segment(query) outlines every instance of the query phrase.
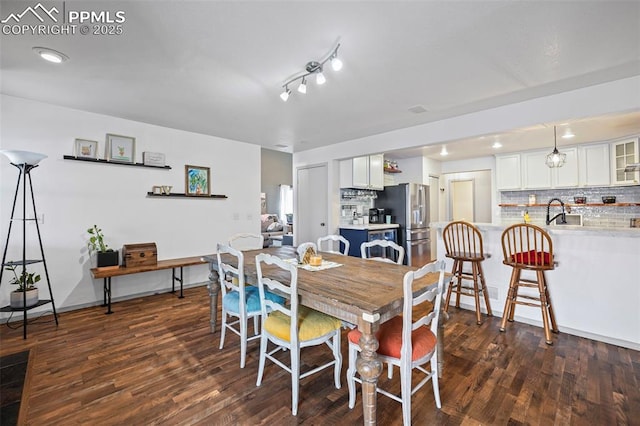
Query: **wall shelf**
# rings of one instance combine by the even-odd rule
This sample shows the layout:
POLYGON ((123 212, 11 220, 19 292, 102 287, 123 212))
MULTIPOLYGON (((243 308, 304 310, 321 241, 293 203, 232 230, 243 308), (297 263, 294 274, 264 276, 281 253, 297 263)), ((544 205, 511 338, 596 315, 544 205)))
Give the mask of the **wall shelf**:
POLYGON ((397 169, 387 168, 385 168, 383 169, 384 173, 388 173, 393 174, 398 173, 402 173, 402 171, 397 169))
MULTIPOLYGON (((607 204, 603 203, 595 203, 577 204, 565 203, 565 206, 572 207, 600 207, 604 206, 611 207, 627 207, 640 206, 640 203, 611 203, 607 204)), ((519 204, 498 204, 499 207, 547 207, 547 204, 532 204, 523 203, 519 204)), ((550 207, 559 206, 556 202, 550 207)))
POLYGON ((146 165, 142 163, 127 163, 123 162, 111 161, 103 159, 98 159, 78 157, 70 155, 65 155, 62 157, 66 160, 80 161, 94 163, 107 164, 127 166, 142 167, 147 168, 167 170, 171 169, 171 166, 166 165, 164 166, 154 166, 146 165))
POLYGON ((178 198, 201 199, 225 199, 229 198, 225 195, 216 194, 206 195, 188 195, 184 193, 157 194, 152 192, 147 192, 147 198, 178 198))

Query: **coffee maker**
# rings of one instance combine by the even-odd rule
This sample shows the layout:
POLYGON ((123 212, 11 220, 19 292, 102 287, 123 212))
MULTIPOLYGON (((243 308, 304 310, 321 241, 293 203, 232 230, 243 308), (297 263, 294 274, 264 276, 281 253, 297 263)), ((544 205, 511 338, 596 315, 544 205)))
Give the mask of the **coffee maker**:
POLYGON ((378 224, 384 223, 384 209, 380 208, 372 208, 370 209, 369 210, 369 223, 378 224))

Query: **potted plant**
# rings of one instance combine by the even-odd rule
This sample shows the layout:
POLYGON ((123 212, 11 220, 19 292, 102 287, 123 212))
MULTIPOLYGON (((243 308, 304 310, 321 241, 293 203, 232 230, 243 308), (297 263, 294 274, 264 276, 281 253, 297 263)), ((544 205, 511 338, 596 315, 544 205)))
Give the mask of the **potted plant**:
POLYGON ((96 263, 97 267, 115 266, 119 265, 119 255, 117 250, 110 249, 104 241, 104 236, 101 229, 95 225, 91 228, 87 228, 87 232, 91 235, 88 242, 88 249, 91 256, 94 252, 96 255, 96 263))
POLYGON ((33 273, 29 273, 25 267, 20 275, 16 272, 16 262, 10 262, 4 269, 12 272, 14 276, 9 283, 19 286, 17 290, 11 292, 10 297, 10 304, 11 308, 21 308, 35 306, 39 300, 38 288, 34 285, 41 280, 40 274, 33 273))

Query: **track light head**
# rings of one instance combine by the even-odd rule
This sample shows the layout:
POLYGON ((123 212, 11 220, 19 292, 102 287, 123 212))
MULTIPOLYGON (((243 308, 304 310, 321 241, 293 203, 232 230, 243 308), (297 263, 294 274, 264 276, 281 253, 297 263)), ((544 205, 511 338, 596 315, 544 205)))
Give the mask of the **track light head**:
POLYGON ((317 72, 316 79, 316 83, 319 85, 321 85, 325 83, 326 81, 326 79, 322 71, 322 69, 319 69, 321 70, 317 72))
POLYGON ((337 57, 337 53, 335 54, 334 54, 331 60, 332 69, 335 71, 339 71, 342 69, 343 65, 342 61, 337 57))
POLYGON ((287 101, 291 93, 291 92, 288 88, 288 86, 285 86, 285 90, 280 94, 280 98, 285 102, 287 101))
POLYGON ((303 77, 302 81, 298 87, 298 89, 297 89, 299 93, 306 94, 307 88, 306 83, 306 79, 303 77))

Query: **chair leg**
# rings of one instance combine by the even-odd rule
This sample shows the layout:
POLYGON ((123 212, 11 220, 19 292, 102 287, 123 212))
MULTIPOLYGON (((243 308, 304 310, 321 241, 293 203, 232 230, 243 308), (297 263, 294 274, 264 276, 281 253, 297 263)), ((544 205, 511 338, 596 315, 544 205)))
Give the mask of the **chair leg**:
POLYGON ((474 295, 475 303, 476 317, 476 321, 478 325, 482 325, 481 316, 481 311, 479 293, 480 291, 478 281, 478 262, 471 262, 472 272, 473 277, 474 295))
MULTIPOLYGON (((439 390, 439 373, 440 373, 438 365, 438 353, 437 349, 430 361, 431 369, 431 379, 432 383, 435 402, 438 409, 441 409, 441 402, 439 390)), ((438 345, 440 344, 438 341, 438 345)))
POLYGON ((540 305, 542 313, 542 317, 543 325, 545 336, 545 341, 548 345, 552 345, 551 334, 549 322, 550 322, 548 311, 548 307, 547 302, 546 295, 544 271, 536 271, 539 291, 540 295, 540 305))
POLYGON ((341 382, 340 377, 342 365, 341 342, 341 331, 342 330, 338 329, 335 336, 333 338, 333 346, 332 344, 333 353, 336 363, 334 367, 334 375, 335 385, 337 389, 341 389, 341 382))
POLYGON ((265 363, 267 349, 268 341, 267 337, 266 332, 262 334, 260 340, 260 351, 259 366, 257 378, 256 386, 260 386, 262 381, 265 363))
POLYGON ((559 333, 559 332, 556 321, 552 304, 551 299, 549 295, 548 288, 546 280, 546 275, 543 275, 544 279, 544 284, 545 294, 547 302, 551 324, 551 331, 556 334, 559 333))
POLYGON ((455 287, 454 280, 457 267, 457 260, 454 259, 453 264, 452 270, 452 274, 453 276, 451 277, 447 292, 444 309, 445 312, 448 312, 451 296, 453 289, 454 285, 455 287))
POLYGON ((456 305, 455 303, 456 308, 460 308, 460 300, 462 289, 462 277, 464 265, 464 261, 458 260, 456 264, 457 266, 456 274, 457 278, 456 297, 456 305))
POLYGON ((221 316, 221 329, 220 342, 219 349, 223 349, 224 346, 225 336, 227 325, 227 315, 226 311, 223 307, 222 309, 221 316))
POLYGON ((290 349, 291 356, 291 360, 292 400, 292 415, 296 416, 297 415, 299 395, 300 365, 300 347, 296 348, 292 346, 290 349))
POLYGON ((348 405, 350 409, 353 409, 355 405, 356 392, 354 379, 356 371, 356 363, 358 352, 358 350, 353 343, 349 342, 348 348, 349 358, 349 365, 347 371, 347 382, 349 393, 349 400, 348 405))
POLYGON ((489 298, 490 299, 484 276, 484 274, 481 262, 478 262, 477 266, 480 279, 481 286, 486 306, 487 312, 487 316, 493 316, 491 307, 489 298))
POLYGON ((517 268, 516 271, 516 275, 514 281, 514 289, 512 302, 509 313, 508 318, 509 323, 514 321, 515 311, 519 292, 519 289, 522 271, 521 269, 517 268))
POLYGON ((247 336, 247 331, 248 325, 246 316, 241 315, 239 323, 240 331, 240 342, 241 346, 240 363, 240 368, 244 368, 246 360, 247 336))
POLYGON ((400 366, 401 394, 401 398, 403 417, 403 426, 411 426, 411 402, 412 380, 411 382, 412 375, 411 364, 411 359, 404 361, 409 363, 409 366, 403 365, 400 366))
POLYGON ((515 282, 519 275, 518 273, 518 269, 514 268, 512 271, 509 287, 508 293, 505 301, 505 305, 501 322, 500 327, 500 331, 504 332, 506 328, 506 323, 509 317, 510 312, 516 296, 517 296, 517 292, 515 282))
POLYGON ((260 331, 259 329, 259 325, 258 320, 259 322, 259 316, 261 315, 256 315, 253 317, 254 327, 254 335, 258 335, 260 331))

